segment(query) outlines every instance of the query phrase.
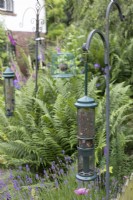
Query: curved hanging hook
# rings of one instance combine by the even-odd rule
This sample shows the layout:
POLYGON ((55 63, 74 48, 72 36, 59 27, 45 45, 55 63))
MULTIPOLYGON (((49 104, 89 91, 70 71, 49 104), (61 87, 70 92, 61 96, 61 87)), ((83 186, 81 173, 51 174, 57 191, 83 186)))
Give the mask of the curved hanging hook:
POLYGON ((91 41, 94 35, 97 33, 100 37, 101 38, 104 45, 105 54, 104 55, 104 61, 105 65, 108 65, 108 60, 109 62, 108 57, 108 44, 106 39, 104 35, 100 30, 96 29, 92 30, 88 36, 87 41, 85 44, 84 43, 82 48, 84 51, 88 51, 90 47, 91 41))
POLYGON ((110 18, 109 17, 110 11, 113 4, 116 5, 117 8, 119 13, 119 18, 120 16, 121 21, 123 21, 125 17, 122 13, 121 7, 120 6, 116 0, 111 0, 111 1, 108 6, 106 12, 106 19, 110 18))
MULTIPOLYGON (((118 0, 111 0, 111 1, 108 6, 106 12, 106 31, 105 29, 106 33, 106 37, 108 44, 108 49, 109 47, 109 15, 112 7, 114 4, 117 8, 119 13, 120 20, 122 21, 126 18, 125 17, 122 13, 121 7, 120 6, 117 1, 118 0)), ((109 49, 108 52, 109 54, 109 49)))
MULTIPOLYGON (((87 41, 84 45, 83 43, 82 49, 85 51, 88 51, 89 50, 92 39, 96 33, 97 34, 98 34, 102 40, 102 41, 104 45, 104 60, 105 66, 108 66, 108 60, 109 62, 108 55, 108 44, 104 35, 100 30, 96 29, 95 29, 93 30, 92 30, 88 36, 87 41)), ((86 62, 85 69, 85 96, 87 96, 87 83, 88 77, 87 73, 88 69, 87 63, 86 62)))
MULTIPOLYGON (((46 6, 45 4, 41 6, 40 2, 38 1, 40 0, 37 0, 35 7, 36 8, 30 7, 28 7, 24 12, 22 18, 22 22, 20 23, 20 27, 23 27, 24 21, 25 16, 26 14, 29 10, 33 10, 35 14, 35 15, 39 17, 40 14, 43 8, 47 7, 46 6)), ((36 18, 32 18, 31 21, 32 24, 35 20, 36 22, 36 18)), ((38 17, 38 20, 45 21, 43 19, 39 19, 38 17)), ((45 23, 41 23, 42 25, 45 23)))
POLYGON ((22 18, 22 22, 20 22, 19 26, 22 27, 23 27, 24 23, 24 19, 26 14, 29 10, 33 10, 35 13, 36 15, 36 10, 34 8, 30 7, 26 9, 23 14, 22 18))
POLYGON ((111 0, 111 1, 108 6, 106 12, 106 27, 105 27, 107 46, 108 49, 107 50, 108 56, 107 54, 108 60, 108 65, 106 73, 106 149, 107 147, 106 152, 107 150, 106 155, 106 200, 110 199, 109 198, 109 190, 110 186, 109 181, 110 177, 109 170, 109 157, 110 135, 110 99, 109 78, 110 78, 109 75, 109 15, 112 7, 114 4, 117 8, 119 13, 120 20, 123 21, 125 17, 124 16, 122 13, 121 7, 120 6, 117 1, 118 0, 111 0))

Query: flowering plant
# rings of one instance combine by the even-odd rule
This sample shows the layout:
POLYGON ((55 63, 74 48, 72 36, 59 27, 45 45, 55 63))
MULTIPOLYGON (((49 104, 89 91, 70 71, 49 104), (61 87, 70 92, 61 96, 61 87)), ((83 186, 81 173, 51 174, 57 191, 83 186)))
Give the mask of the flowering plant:
POLYGON ((81 188, 74 190, 75 194, 80 195, 87 195, 89 191, 89 189, 84 188, 81 188))

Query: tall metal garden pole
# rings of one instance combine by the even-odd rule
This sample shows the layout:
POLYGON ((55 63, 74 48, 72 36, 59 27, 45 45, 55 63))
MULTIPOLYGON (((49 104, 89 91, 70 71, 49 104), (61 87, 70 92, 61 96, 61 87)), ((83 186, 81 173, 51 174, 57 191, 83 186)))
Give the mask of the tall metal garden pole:
POLYGON ((35 37, 36 41, 35 50, 36 59, 35 74, 35 97, 38 89, 38 70, 39 66, 38 53, 38 42, 37 37, 38 39, 40 34, 39 33, 39 16, 40 4, 38 0, 37 0, 36 9, 36 30, 35 37))
MULTIPOLYGON (((36 41, 35 46, 35 97, 38 89, 38 77, 39 61, 38 57, 39 51, 38 53, 39 49, 39 46, 38 48, 39 42, 39 41, 44 39, 45 38, 40 37, 40 33, 43 29, 44 26, 46 30, 45 24, 46 26, 46 20, 44 19, 40 19, 40 15, 43 8, 45 9, 45 0, 44 1, 44 5, 41 6, 40 2, 38 1, 40 0, 36 0, 36 2, 35 9, 31 7, 28 7, 25 11, 23 15, 22 22, 21 24, 20 22, 20 26, 23 27, 24 18, 26 13, 27 13, 27 11, 31 9, 35 12, 36 16, 36 17, 31 19, 31 23, 35 24, 35 43, 36 41)), ((46 19, 46 16, 45 17, 46 19)))
MULTIPOLYGON (((110 140, 110 118, 109 120, 110 116, 110 92, 109 87, 110 77, 109 68, 109 64, 108 62, 108 66, 106 66, 106 200, 109 200, 109 181, 110 177, 109 172, 109 156, 110 140)), ((114 5, 117 7, 121 21, 123 21, 124 17, 122 14, 121 8, 120 7, 117 1, 115 0, 111 0, 111 1, 108 6, 106 12, 106 25, 105 29, 106 35, 107 46, 108 60, 109 61, 109 15, 113 4, 114 5)))
MULTIPOLYGON (((77 179, 84 182, 85 181, 91 181, 95 180, 97 176, 95 168, 95 161, 94 163, 95 157, 94 149, 95 127, 95 122, 94 124, 95 118, 95 108, 97 105, 97 103, 95 103, 94 99, 87 96, 88 74, 88 64, 86 60, 85 71, 85 96, 77 100, 78 101, 74 104, 77 108, 78 128, 78 173, 76 176, 77 179)), ((102 40, 104 47, 105 52, 104 55, 104 60, 105 66, 108 66, 108 56, 107 49, 108 51, 106 39, 104 35, 101 31, 96 29, 96 30, 91 31, 87 39, 87 41, 82 47, 84 51, 88 51, 89 50, 92 39, 95 34, 98 34, 102 40)))

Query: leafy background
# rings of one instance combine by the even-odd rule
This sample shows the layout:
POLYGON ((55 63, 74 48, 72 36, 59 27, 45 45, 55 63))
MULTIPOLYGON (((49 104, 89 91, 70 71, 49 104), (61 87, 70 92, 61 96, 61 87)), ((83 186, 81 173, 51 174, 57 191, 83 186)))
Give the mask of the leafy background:
MULTIPOLYGON (((49 166, 53 160, 57 161, 57 157, 64 158, 62 151, 74 159, 77 152, 77 132, 76 109, 74 105, 78 98, 84 96, 84 76, 82 72, 85 62, 85 56, 82 51, 82 46, 91 30, 97 28, 104 32, 105 20, 105 13, 108 2, 104 0, 101 2, 97 0, 80 0, 76 1, 72 0, 47 0, 47 16, 48 32, 46 36, 45 53, 45 59, 46 69, 39 72, 39 86, 36 98, 34 91, 35 84, 34 73, 29 58, 22 51, 22 57, 27 71, 26 75, 19 69, 19 65, 13 55, 11 65, 15 66, 16 76, 18 72, 27 81, 20 80, 21 89, 15 89, 15 109, 13 118, 9 118, 5 117, 3 88, 1 83, 0 93, 1 91, 0 102, 0 165, 5 168, 28 164, 30 165, 33 171, 37 170, 41 173, 44 166, 49 166), (51 55, 56 52, 57 46, 63 52, 72 52, 75 57, 76 68, 78 73, 76 76, 70 79, 53 79, 50 74, 48 66, 51 64, 51 55)), ((118 14, 115 7, 112 10, 110 17, 110 32, 109 36, 110 46, 110 73, 111 77, 110 84, 110 127, 111 131, 110 140, 111 145, 110 152, 110 166, 113 166, 113 175, 121 180, 132 168, 133 161, 132 156, 132 147, 133 143, 132 130, 132 120, 133 72, 132 67, 133 59, 132 55, 133 49, 133 41, 132 37, 133 33, 132 21, 133 17, 132 9, 133 5, 131 0, 126 1, 122 0, 120 2, 126 20, 122 23, 118 18, 118 14)), ((97 167, 104 168, 105 164, 105 160, 104 149, 106 145, 105 130, 106 117, 105 114, 105 102, 106 98, 105 85, 105 79, 103 59, 103 47, 97 36, 94 40, 88 55, 88 62, 89 68, 88 75, 89 79, 88 84, 88 92, 89 96, 93 97, 98 104, 96 111, 95 159, 97 167), (94 67, 95 63, 99 64, 99 68, 94 67)), ((0 68, 2 74, 3 68, 7 65, 9 57, 4 50, 7 42, 4 28, 1 25, 0 38, 0 68)))

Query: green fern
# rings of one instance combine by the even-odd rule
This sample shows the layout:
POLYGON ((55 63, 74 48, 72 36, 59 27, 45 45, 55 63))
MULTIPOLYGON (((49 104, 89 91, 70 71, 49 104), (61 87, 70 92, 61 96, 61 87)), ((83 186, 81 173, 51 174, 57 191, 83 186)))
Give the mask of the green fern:
MULTIPOLYGON (((19 163, 23 164, 27 161, 36 168, 40 169, 42 165, 47 165, 58 157, 62 157, 62 150, 65 150, 66 154, 73 155, 77 150, 77 117, 76 115, 77 109, 74 105, 78 99, 84 96, 84 77, 83 75, 69 79, 53 79, 48 75, 40 74, 39 85, 38 91, 36 97, 34 95, 34 83, 32 78, 28 80, 27 84, 19 91, 16 92, 16 103, 14 115, 12 118, 6 118, 4 114, 2 123, 0 126, 1 139, 0 144, 0 152, 6 156, 8 164, 14 165, 19 163), (4 135, 6 135, 6 139, 4 139, 4 135)), ((127 137, 130 134, 128 130, 130 124, 124 125, 131 118, 130 111, 132 102, 129 97, 130 93, 130 87, 123 84, 125 83, 115 84, 110 84, 110 100, 111 104, 110 108, 111 142, 115 137, 117 132, 119 129, 120 134, 126 134, 127 137)), ((89 96, 93 97, 98 104, 96 111, 96 128, 95 147, 96 163, 99 164, 103 154, 103 149, 106 144, 106 136, 105 129, 106 125, 105 104, 106 96, 101 97, 97 96, 99 92, 96 88, 97 78, 94 78, 88 82, 88 92, 89 96)), ((2 110, 1 114, 5 112, 2 110)))

